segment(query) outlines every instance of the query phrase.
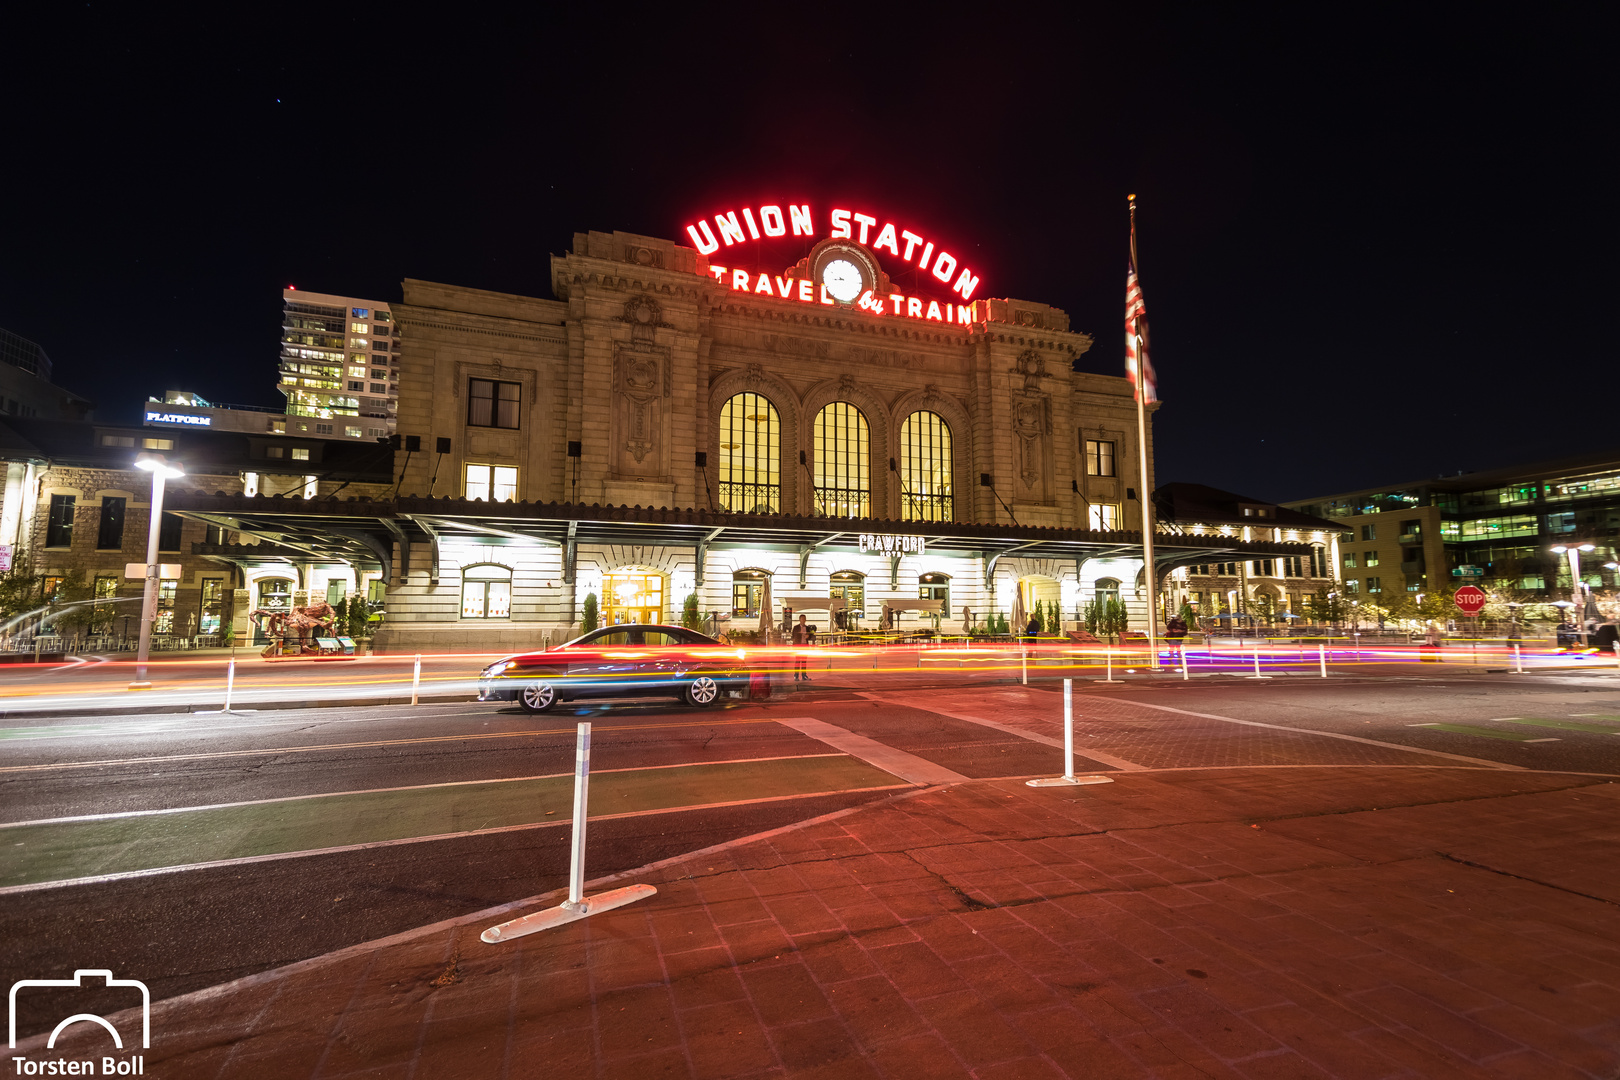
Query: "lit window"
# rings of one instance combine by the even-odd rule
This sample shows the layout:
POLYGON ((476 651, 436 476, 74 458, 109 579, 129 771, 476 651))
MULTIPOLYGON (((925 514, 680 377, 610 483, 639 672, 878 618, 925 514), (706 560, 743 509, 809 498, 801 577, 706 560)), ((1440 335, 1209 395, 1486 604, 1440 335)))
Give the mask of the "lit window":
POLYGON ((286 421, 282 420, 271 420, 268 425, 270 433, 284 434, 286 431, 286 421))
MULTIPOLYGON (((481 379, 470 379, 468 425, 514 429, 519 428, 520 399, 520 384, 481 379)), ((373 392, 386 393, 386 387, 375 387, 373 392)))
POLYGON ((1116 475, 1115 464, 1115 443, 1111 441, 1085 440, 1086 465, 1087 475, 1111 477, 1116 475))
POLYGON ((174 579, 161 579, 157 599, 157 608, 153 625, 153 632, 159 634, 170 634, 174 632, 175 610, 178 580, 174 579))
POLYGON ((747 569, 733 572, 733 615, 737 617, 746 617, 759 616, 764 590, 770 577, 765 571, 754 569, 747 569))
POLYGON ((504 501, 516 501, 518 474, 518 468, 477 464, 468 464, 465 468, 465 498, 469 500, 504 501))
POLYGON ((511 585, 511 571, 505 567, 489 564, 465 567, 462 572, 462 618, 508 618, 510 613, 511 585))
POLYGON ((780 426, 778 414, 771 402, 761 395, 746 392, 732 397, 723 406, 720 414, 718 468, 719 503, 722 509, 742 513, 777 513, 780 509, 780 426))
POLYGON ((292 448, 291 453, 291 459, 306 461, 310 459, 310 453, 308 448, 292 448))
POLYGON ((369 324, 364 322, 352 322, 350 325, 350 332, 354 334, 364 335, 370 332, 369 324))
MULTIPOLYGON (((386 369, 372 369, 369 376, 374 379, 388 379, 388 373, 386 369)), ((364 372, 356 372, 356 374, 361 374, 364 372)))
POLYGON ((919 598, 926 600, 939 600, 942 604, 940 616, 950 618, 950 575, 934 573, 921 575, 919 579, 919 598))
POLYGON ((1119 504, 1094 503, 1089 506, 1089 527, 1093 530, 1116 530, 1120 528, 1120 508, 1119 504))
POLYGON ((153 450, 172 450, 175 442, 171 439, 152 438, 142 439, 142 444, 143 448, 153 450))
POLYGON ((1367 568, 1379 566, 1379 557, 1377 551, 1368 551, 1364 553, 1364 564, 1367 568))
POLYGON ((362 430, 357 427, 345 427, 345 435, 350 438, 358 438, 362 437, 362 430))
POLYGON ((821 409, 816 417, 814 428, 816 513, 830 517, 870 517, 869 428, 866 419, 857 407, 846 402, 833 402, 821 409))
MULTIPOLYGON (((360 307, 351 308, 351 313, 354 318, 361 319, 367 318, 369 314, 369 309, 360 307)), ((383 317, 379 313, 379 318, 383 317)))
POLYGON ((100 437, 100 445, 112 447, 126 447, 133 448, 135 442, 133 437, 129 436, 104 435, 100 437))
POLYGON ((940 416, 931 412, 915 412, 902 423, 900 435, 901 516, 903 520, 953 521, 952 469, 952 441, 950 428, 940 416))
POLYGON ((1353 552, 1348 552, 1343 554, 1342 559, 1343 566, 1346 568, 1356 568, 1358 565, 1357 555, 1353 552))
POLYGON ((348 376, 363 378, 367 375, 367 368, 363 365, 350 365, 347 370, 348 376))
POLYGON ((265 451, 266 458, 279 459, 284 457, 284 448, 279 446, 268 446, 265 451))

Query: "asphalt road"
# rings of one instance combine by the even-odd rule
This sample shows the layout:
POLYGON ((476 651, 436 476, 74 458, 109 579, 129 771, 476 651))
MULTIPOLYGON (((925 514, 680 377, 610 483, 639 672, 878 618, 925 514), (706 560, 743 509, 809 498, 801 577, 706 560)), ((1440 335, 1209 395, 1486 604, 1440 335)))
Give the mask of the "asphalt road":
MULTIPOLYGON (((8 979, 43 977, 83 966, 139 973, 157 996, 167 996, 564 886, 568 864, 567 794, 578 720, 593 723, 593 796, 587 876, 602 876, 911 789, 897 772, 918 761, 971 778, 1061 773, 1061 682, 978 679, 973 686, 885 686, 837 671, 785 698, 698 711, 651 701, 570 709, 535 718, 506 706, 474 704, 262 711, 234 717, 172 716, 6 720, 0 729, 0 878, 0 934, 8 979), (848 753, 794 726, 853 737, 848 753)), ((1387 676, 1077 683, 1074 698, 1079 771, 1213 766, 1403 764, 1553 770, 1620 776, 1620 678, 1414 673, 1387 676)))

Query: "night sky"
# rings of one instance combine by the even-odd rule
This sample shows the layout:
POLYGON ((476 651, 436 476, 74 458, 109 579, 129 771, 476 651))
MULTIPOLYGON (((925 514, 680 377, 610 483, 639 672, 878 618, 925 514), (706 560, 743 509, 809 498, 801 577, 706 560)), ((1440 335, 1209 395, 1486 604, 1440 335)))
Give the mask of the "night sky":
POLYGON ((566 251, 574 231, 618 229, 684 240, 683 225, 705 214, 768 203, 812 202, 821 229, 829 206, 857 204, 941 238, 983 276, 979 294, 1050 302, 1096 338, 1086 368, 1121 374, 1127 192, 1138 193, 1141 268, 1163 403, 1157 422, 1160 481, 1190 480, 1276 501, 1615 447, 1614 76, 1602 6, 1337 6, 1343 22, 1322 16, 1323 6, 1139 5, 951 8, 663 5, 664 17, 626 5, 592 5, 601 15, 557 15, 544 4, 513 17, 455 24, 454 5, 422 20, 401 8, 218 5, 178 15, 148 6, 11 5, 0 19, 7 63, 0 243, 0 325, 42 344, 61 383, 96 400, 101 419, 132 423, 145 396, 180 387, 220 402, 274 406, 282 286, 396 301, 405 276, 550 297, 548 253, 566 251))

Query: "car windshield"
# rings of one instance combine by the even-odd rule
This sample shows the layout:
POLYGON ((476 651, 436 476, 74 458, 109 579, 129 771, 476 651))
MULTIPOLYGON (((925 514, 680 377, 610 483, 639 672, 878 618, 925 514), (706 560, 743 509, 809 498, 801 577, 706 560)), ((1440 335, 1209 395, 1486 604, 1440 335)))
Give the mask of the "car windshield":
POLYGON ((695 631, 682 627, 654 626, 612 626, 592 631, 563 644, 560 648, 626 646, 630 645, 651 646, 719 646, 719 641, 695 631))

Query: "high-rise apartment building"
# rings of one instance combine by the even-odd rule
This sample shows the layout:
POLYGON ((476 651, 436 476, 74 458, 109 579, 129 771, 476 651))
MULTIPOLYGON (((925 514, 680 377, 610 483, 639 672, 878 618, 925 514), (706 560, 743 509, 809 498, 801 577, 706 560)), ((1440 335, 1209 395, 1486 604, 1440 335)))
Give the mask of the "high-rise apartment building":
POLYGON ((307 292, 289 288, 283 290, 284 313, 278 389, 286 396, 289 417, 310 417, 360 428, 364 439, 393 434, 398 392, 399 335, 388 304, 365 299, 307 292))

